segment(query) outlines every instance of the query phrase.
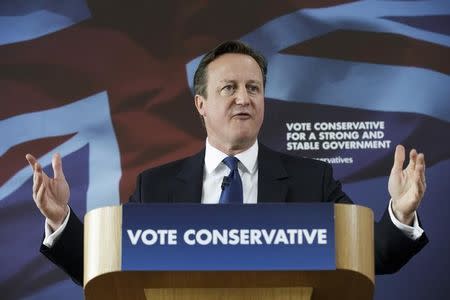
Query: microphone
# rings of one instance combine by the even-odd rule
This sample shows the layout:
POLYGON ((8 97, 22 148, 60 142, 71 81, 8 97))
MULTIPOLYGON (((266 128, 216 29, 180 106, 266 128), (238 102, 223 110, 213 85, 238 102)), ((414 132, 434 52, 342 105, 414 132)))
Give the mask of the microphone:
POLYGON ((223 179, 221 186, 222 191, 223 190, 228 186, 229 186, 231 182, 231 178, 228 176, 224 176, 223 179))

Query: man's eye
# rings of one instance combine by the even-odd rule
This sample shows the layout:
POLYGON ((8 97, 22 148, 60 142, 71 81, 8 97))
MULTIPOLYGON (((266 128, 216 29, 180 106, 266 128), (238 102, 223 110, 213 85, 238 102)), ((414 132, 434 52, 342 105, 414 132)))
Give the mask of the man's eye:
POLYGON ((223 87, 220 92, 221 92, 222 95, 227 96, 228 96, 233 94, 235 89, 233 85, 227 85, 223 87))
POLYGON ((248 91, 252 93, 258 93, 259 91, 259 86, 251 85, 247 87, 248 91))

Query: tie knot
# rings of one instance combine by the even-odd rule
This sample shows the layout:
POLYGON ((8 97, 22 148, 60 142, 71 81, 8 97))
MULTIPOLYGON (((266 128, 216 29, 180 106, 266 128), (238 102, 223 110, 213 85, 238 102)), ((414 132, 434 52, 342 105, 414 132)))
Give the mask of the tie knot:
POLYGON ((239 159, 236 159, 238 158, 231 156, 229 156, 225 158, 224 157, 223 162, 226 166, 227 165, 228 168, 230 168, 230 170, 237 170, 237 166, 238 166, 239 159))

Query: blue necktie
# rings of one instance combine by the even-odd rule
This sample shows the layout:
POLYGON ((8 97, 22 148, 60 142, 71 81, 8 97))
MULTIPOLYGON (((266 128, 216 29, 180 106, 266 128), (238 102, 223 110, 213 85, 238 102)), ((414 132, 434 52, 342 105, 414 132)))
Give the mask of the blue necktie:
POLYGON ((222 184, 222 192, 219 201, 220 204, 233 203, 238 203, 243 204, 243 191, 241 178, 239 174, 238 168, 238 164, 239 160, 235 157, 229 156, 224 159, 223 162, 231 170, 228 176, 225 177, 222 184))

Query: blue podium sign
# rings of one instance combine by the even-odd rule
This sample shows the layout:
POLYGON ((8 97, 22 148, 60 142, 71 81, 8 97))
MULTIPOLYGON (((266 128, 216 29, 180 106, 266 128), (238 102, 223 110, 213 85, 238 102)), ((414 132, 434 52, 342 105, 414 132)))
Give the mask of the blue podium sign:
POLYGON ((175 204, 127 204, 123 206, 122 245, 122 270, 186 271, 267 270, 335 270, 335 241, 333 204, 318 204, 314 203, 300 204, 274 204, 236 205, 175 204))

